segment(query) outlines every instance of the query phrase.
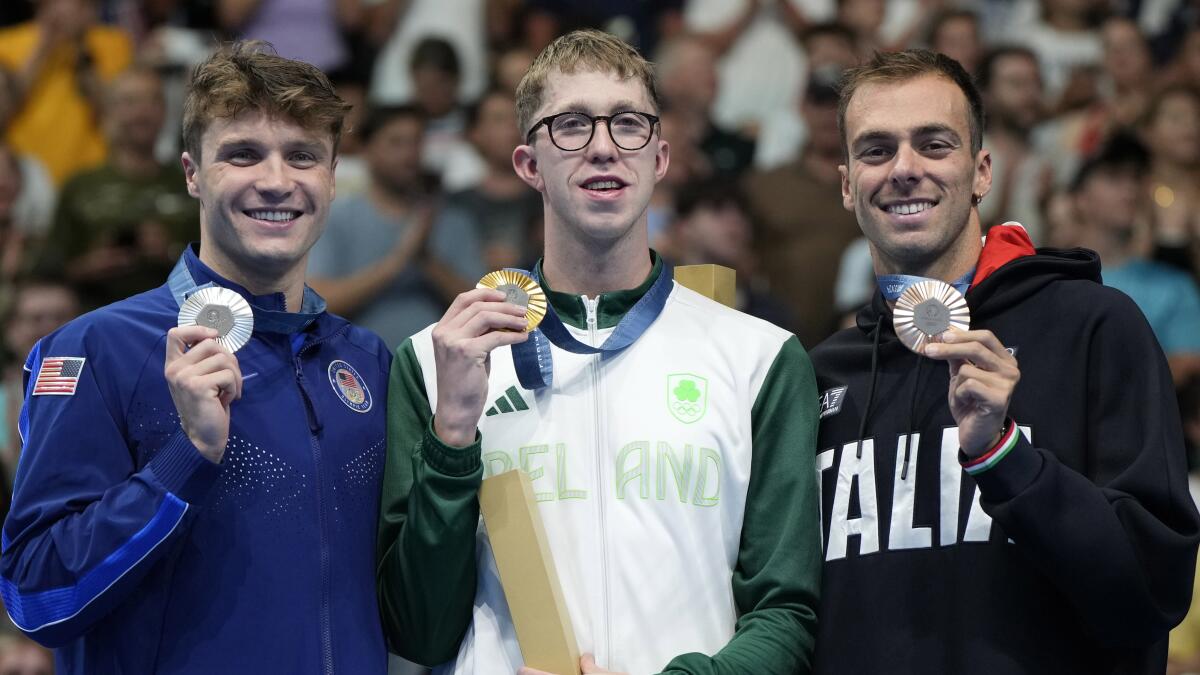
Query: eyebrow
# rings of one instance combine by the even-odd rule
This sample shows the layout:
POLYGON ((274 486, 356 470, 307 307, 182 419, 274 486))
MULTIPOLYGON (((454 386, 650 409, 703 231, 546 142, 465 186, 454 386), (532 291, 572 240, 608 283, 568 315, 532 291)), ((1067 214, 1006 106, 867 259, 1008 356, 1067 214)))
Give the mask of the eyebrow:
MULTIPOLYGON (((596 109, 590 104, 581 100, 575 100, 569 102, 563 106, 562 111, 567 112, 585 112, 592 115, 596 109)), ((638 105, 630 100, 621 100, 611 104, 608 108, 609 112, 633 111, 638 110, 638 105)))
MULTIPOLYGON (((912 137, 924 137, 939 134, 948 134, 955 141, 961 143, 961 138, 955 129, 945 124, 928 124, 916 128, 912 133, 912 137)), ((855 138, 852 145, 857 146, 864 142, 890 140, 896 137, 894 133, 881 130, 869 130, 862 133, 855 138)))
MULTIPOLYGON (((221 142, 216 149, 218 153, 224 152, 233 149, 246 147, 259 148, 263 145, 262 140, 252 137, 237 137, 221 142)), ((284 146, 288 149, 294 149, 298 148, 303 150, 321 154, 325 153, 325 145, 320 141, 304 139, 299 139, 291 141, 285 141, 284 146)))

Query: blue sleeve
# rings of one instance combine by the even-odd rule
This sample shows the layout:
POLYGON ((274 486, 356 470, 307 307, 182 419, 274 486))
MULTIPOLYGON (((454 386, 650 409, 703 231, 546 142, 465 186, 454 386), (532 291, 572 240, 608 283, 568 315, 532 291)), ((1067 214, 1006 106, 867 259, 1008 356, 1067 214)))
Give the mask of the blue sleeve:
POLYGON ((96 348, 86 329, 69 327, 36 344, 26 363, 25 398, 19 424, 25 442, 15 480, 12 507, 4 524, 0 560, 0 592, 12 622, 38 642, 54 648, 80 636, 132 593, 146 574, 185 533, 196 507, 220 474, 220 467, 201 456, 180 428, 143 468, 137 466, 125 433, 125 405, 141 378, 162 377, 162 340, 144 357, 125 344, 105 350, 96 348), (45 395, 34 388, 46 358, 84 358, 73 394, 45 395))
POLYGON ((1176 292, 1172 294, 1176 301, 1171 309, 1172 318, 1162 326, 1161 338, 1163 350, 1168 354, 1191 353, 1200 353, 1200 292, 1191 277, 1181 273, 1175 280, 1176 292))

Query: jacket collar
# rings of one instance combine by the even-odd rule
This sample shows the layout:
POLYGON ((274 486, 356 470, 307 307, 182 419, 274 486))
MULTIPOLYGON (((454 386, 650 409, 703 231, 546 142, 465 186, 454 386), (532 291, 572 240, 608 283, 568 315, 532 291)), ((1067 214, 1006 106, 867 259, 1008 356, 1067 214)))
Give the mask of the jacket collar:
POLYGON ((187 247, 169 277, 168 285, 178 305, 182 305, 190 295, 203 288, 217 286, 235 291, 245 299, 253 311, 255 323, 253 331, 290 334, 302 331, 326 312, 326 302, 306 284, 300 312, 287 312, 284 293, 254 295, 245 288, 221 276, 201 261, 198 256, 199 244, 193 243, 187 247))

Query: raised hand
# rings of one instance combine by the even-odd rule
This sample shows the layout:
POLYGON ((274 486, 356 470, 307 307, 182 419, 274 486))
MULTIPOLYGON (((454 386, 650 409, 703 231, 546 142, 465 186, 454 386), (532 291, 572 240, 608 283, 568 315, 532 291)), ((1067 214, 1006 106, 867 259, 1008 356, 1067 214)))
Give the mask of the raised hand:
POLYGON ((242 377, 236 357, 217 341, 218 331, 202 326, 186 326, 169 329, 167 336, 164 374, 184 431, 202 455, 217 464, 223 457, 229 434, 231 404, 242 395, 242 377))
POLYGON ((947 361, 950 371, 948 398, 950 410, 959 428, 959 443, 964 453, 971 458, 980 456, 999 441, 1013 392, 1021 376, 1015 357, 1008 352, 992 332, 987 330, 959 331, 953 329, 943 334, 941 342, 928 342, 923 353, 931 359, 947 361))
POLYGON ((491 350, 525 341, 529 335, 522 331, 526 324, 524 308, 504 301, 505 293, 491 289, 475 289, 458 295, 432 333, 437 377, 437 408, 434 420, 434 432, 445 444, 462 447, 474 442, 477 424, 486 403, 491 350))

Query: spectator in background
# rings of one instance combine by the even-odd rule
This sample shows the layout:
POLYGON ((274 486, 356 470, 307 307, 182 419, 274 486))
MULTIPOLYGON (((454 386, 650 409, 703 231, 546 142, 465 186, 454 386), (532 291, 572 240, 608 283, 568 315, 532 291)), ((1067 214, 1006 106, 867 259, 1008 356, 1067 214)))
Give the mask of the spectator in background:
POLYGON ((36 268, 44 275, 59 275, 79 285, 85 307, 98 307, 158 286, 169 273, 186 243, 198 238, 198 205, 187 193, 183 172, 178 165, 160 165, 152 151, 164 120, 164 103, 161 79, 153 70, 134 68, 118 76, 106 90, 103 123, 109 146, 108 160, 98 168, 78 174, 64 186, 54 224, 36 268))
POLYGON ((35 642, 23 636, 6 636, 0 637, 0 675, 54 675, 54 660, 51 652, 35 642))
POLYGON ((389 107, 370 111, 361 132, 371 178, 366 194, 334 202, 325 233, 311 251, 308 270, 311 286, 325 298, 330 312, 340 314, 379 334, 392 348, 411 335, 438 320, 451 300, 460 292, 472 287, 485 272, 473 229, 461 219, 442 221, 434 204, 432 181, 421 171, 421 145, 425 127, 420 111, 412 107, 389 107))
POLYGON ((1038 143, 1047 155, 1055 157, 1055 182, 1061 186, 1069 185, 1083 159, 1098 153, 1105 140, 1115 131, 1133 126, 1142 114, 1149 98, 1154 76, 1146 42, 1135 24, 1125 18, 1110 18, 1097 30, 1090 31, 1102 45, 1102 72, 1089 92, 1085 86, 1078 89, 1080 108, 1063 112, 1065 104, 1060 101, 1056 118, 1052 118, 1037 134, 1038 143))
POLYGON ((367 108, 367 91, 365 81, 351 70, 343 70, 329 75, 339 96, 351 106, 345 118, 345 128, 339 142, 338 151, 338 162, 335 172, 338 197, 344 197, 365 193, 369 183, 368 169, 362 154, 363 146, 360 132, 364 121, 367 108))
POLYGON ((1149 188, 1156 259, 1176 265, 1196 278, 1200 270, 1200 91, 1181 85, 1175 85, 1162 90, 1152 98, 1140 127, 1141 137, 1152 153, 1149 188))
POLYGON ((670 227, 676 216, 676 202, 679 192, 692 183, 710 178, 713 173, 711 164, 700 148, 702 135, 705 127, 694 116, 677 112, 665 100, 659 111, 661 136, 669 145, 671 150, 670 169, 659 182, 651 197, 647 211, 647 225, 649 246, 656 249, 669 247, 670 227))
POLYGON ((1041 16, 1016 27, 1012 36, 1015 42, 1028 47, 1038 56, 1049 100, 1056 111, 1071 80, 1080 76, 1082 72, 1099 65, 1102 59, 1102 42, 1096 30, 1101 18, 1101 0, 1042 0, 1040 4, 1041 16))
POLYGON ((947 55, 960 63, 968 73, 978 73, 984 47, 984 42, 980 30, 978 14, 971 10, 952 8, 939 11, 930 23, 928 43, 932 50, 947 55))
MULTIPOLYGON (((799 35, 806 54, 808 66, 808 79, 819 79, 825 81, 836 81, 842 72, 858 64, 854 33, 843 25, 836 23, 819 23, 805 28, 799 35)), ((767 116, 759 133, 754 162, 755 168, 766 171, 793 161, 799 157, 807 141, 809 130, 805 124, 802 111, 804 91, 800 91, 792 107, 767 116)))
POLYGON ((485 266, 487 270, 509 267, 529 268, 540 255, 540 248, 533 245, 541 224, 543 205, 539 194, 522 181, 512 169, 512 151, 522 142, 517 127, 514 95, 508 91, 494 90, 487 94, 470 111, 467 137, 480 164, 481 174, 471 187, 452 193, 445 199, 442 220, 460 219, 462 223, 454 229, 472 228, 481 246, 485 266))
POLYGON ((753 247, 754 234, 745 197, 737 184, 724 180, 709 180, 689 184, 679 194, 676 203, 677 216, 671 227, 670 247, 668 255, 675 264, 719 264, 736 271, 736 286, 735 309, 786 328, 794 324, 787 306, 772 294, 760 274, 753 247))
POLYGON ((875 51, 884 49, 884 40, 880 33, 884 22, 886 7, 884 0, 837 0, 837 22, 849 28, 855 36, 857 52, 860 60, 869 59, 875 51))
MULTIPOLYGON (((22 179, 22 188, 14 206, 16 224, 22 231, 35 237, 44 236, 52 217, 56 201, 54 185, 43 164, 31 155, 16 156, 22 179)), ((15 73, 0 65, 0 143, 2 143, 8 126, 18 113, 17 84, 15 73)), ((13 149, 6 147, 6 152, 12 153, 13 149)))
POLYGON ((94 0, 37 0, 35 20, 0 31, 0 65, 17 73, 16 114, 8 128, 7 139, 17 151, 35 156, 45 165, 56 184, 60 184, 76 172, 103 162, 106 153, 103 135, 97 122, 101 85, 130 65, 133 49, 130 39, 120 31, 98 24, 94 0))
POLYGON ((347 64, 349 53, 341 32, 357 29, 362 19, 361 0, 216 0, 217 17, 221 28, 239 39, 268 41, 282 57, 309 62, 327 73, 347 64))
POLYGON ((523 46, 516 46, 504 50, 497 55, 494 62, 492 81, 493 87, 514 95, 518 84, 535 57, 533 50, 523 46))
POLYGON ((462 141, 466 126, 466 111, 459 103, 458 95, 461 75, 459 59, 453 46, 448 41, 438 38, 425 38, 418 43, 412 53, 410 63, 410 73, 413 84, 413 103, 422 113, 425 119, 425 134, 422 146, 423 165, 425 169, 440 176, 446 167, 446 161, 453 148, 462 141))
POLYGON ((683 13, 685 30, 703 39, 717 57, 717 90, 710 114, 713 121, 723 129, 735 130, 749 137, 756 137, 760 127, 776 113, 793 109, 804 84, 804 54, 793 33, 795 22, 787 22, 787 13, 781 14, 777 1, 757 0, 687 0, 683 13))
MULTIPOLYGON (((71 287, 60 281, 45 279, 27 279, 16 284, 10 309, 0 313, 3 318, 3 348, 0 352, 0 468, 3 473, 3 495, 10 495, 20 452, 21 442, 18 432, 18 418, 23 399, 23 363, 37 341, 77 316, 80 309, 77 295, 71 287)), ((7 511, 7 497, 3 505, 7 511)))
POLYGON ((1100 152, 1082 165, 1073 185, 1074 204, 1079 222, 1076 244, 1093 250, 1099 254, 1103 267, 1103 284, 1119 289, 1131 297, 1147 318, 1167 358, 1175 383, 1181 384, 1200 371, 1200 293, 1193 278, 1174 267, 1146 258, 1139 216, 1145 204, 1146 187, 1144 180, 1150 162, 1145 148, 1132 137, 1120 135, 1113 138, 1100 152))
POLYGON ((460 86, 455 99, 466 102, 475 101, 485 90, 487 82, 486 0, 374 0, 366 18, 365 30, 370 40, 380 47, 371 79, 369 99, 375 105, 393 105, 411 102, 415 95, 415 85, 412 79, 410 66, 412 54, 418 43, 428 37, 436 37, 451 43, 460 63, 460 86))
POLYGON ((659 53, 656 68, 656 76, 661 96, 673 112, 688 118, 688 122, 700 129, 700 147, 707 158, 714 174, 726 177, 738 176, 751 166, 755 153, 755 141, 738 133, 718 127, 712 120, 712 108, 717 96, 716 54, 704 40, 694 36, 680 36, 668 42, 659 53))
POLYGON ((22 190, 23 182, 17 157, 10 148, 0 143, 0 313, 7 305, 11 283, 17 278, 25 264, 26 235, 16 221, 16 205, 22 190))
POLYGON ((1044 117, 1043 88, 1037 57, 1028 48, 1009 46, 994 49, 985 54, 977 72, 976 81, 983 99, 986 124, 984 147, 990 148, 992 159, 992 189, 986 200, 978 205, 982 224, 985 228, 1007 221, 1020 221, 1036 246, 1045 242, 1039 207, 1052 186, 1052 166, 1033 144, 1033 130, 1044 117))
POLYGON ((580 2, 576 0, 527 0, 528 12, 525 18, 525 32, 532 38, 529 46, 539 51, 554 38, 574 29, 588 27, 599 28, 631 44, 643 54, 652 54, 664 42, 671 39, 682 30, 682 10, 685 0, 657 0, 653 3, 642 0, 606 0, 602 2, 580 2))
POLYGON ((789 327, 806 347, 814 346, 830 334, 834 326, 834 286, 839 258, 846 246, 861 234, 854 216, 843 208, 839 193, 840 178, 837 167, 843 158, 837 124, 837 81, 815 77, 808 82, 801 108, 806 125, 810 129, 809 140, 802 155, 795 161, 770 171, 752 174, 746 178, 744 185, 753 219, 761 228, 756 244, 762 271, 772 292, 787 305, 795 322, 789 327))

